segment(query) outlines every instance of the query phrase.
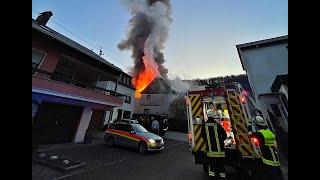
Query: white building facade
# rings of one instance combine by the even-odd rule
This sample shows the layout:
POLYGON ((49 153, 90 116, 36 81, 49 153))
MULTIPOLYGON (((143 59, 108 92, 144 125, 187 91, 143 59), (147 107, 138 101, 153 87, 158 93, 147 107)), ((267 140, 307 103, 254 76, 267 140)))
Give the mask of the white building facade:
POLYGON ((123 98, 123 105, 114 108, 113 111, 107 111, 105 112, 105 116, 104 125, 110 123, 117 121, 115 120, 126 119, 131 119, 133 114, 135 97, 135 89, 132 85, 131 83, 132 77, 125 73, 119 75, 121 76, 119 77, 113 81, 99 81, 96 85, 107 90, 116 92, 118 97, 119 96, 123 98))
POLYGON ((135 113, 140 114, 148 114, 167 115, 170 119, 172 116, 172 115, 169 110, 169 107, 171 102, 174 97, 174 95, 172 94, 141 94, 141 98, 139 99, 138 100, 135 107, 135 113))
POLYGON ((115 89, 116 86, 116 92, 125 95, 123 105, 119 107, 115 107, 113 111, 107 111, 106 116, 105 124, 109 122, 114 122, 118 119, 131 119, 133 114, 135 97, 135 89, 132 87, 118 83, 111 81, 109 81, 107 85, 107 89, 115 89))
POLYGON ((269 126, 276 134, 281 146, 281 150, 286 158, 287 156, 288 116, 288 35, 279 37, 242 44, 236 46, 241 62, 243 69, 247 73, 249 82, 258 108, 262 111, 263 115, 267 120, 269 126))

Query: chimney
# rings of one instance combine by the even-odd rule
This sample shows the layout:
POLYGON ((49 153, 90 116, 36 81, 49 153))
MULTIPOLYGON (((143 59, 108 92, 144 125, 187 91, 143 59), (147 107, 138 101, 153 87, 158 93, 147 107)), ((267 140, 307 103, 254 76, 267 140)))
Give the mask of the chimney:
POLYGON ((41 25, 45 26, 46 24, 49 20, 52 15, 53 15, 51 11, 47 11, 40 13, 41 14, 37 17, 36 21, 41 25))

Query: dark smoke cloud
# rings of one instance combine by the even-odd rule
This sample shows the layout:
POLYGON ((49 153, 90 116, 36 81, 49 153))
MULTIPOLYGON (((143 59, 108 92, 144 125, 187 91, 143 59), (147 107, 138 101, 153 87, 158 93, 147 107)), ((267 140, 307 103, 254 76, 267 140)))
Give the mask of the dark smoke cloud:
POLYGON ((171 7, 170 0, 122 0, 121 2, 129 8, 131 12, 132 16, 129 22, 129 30, 126 39, 122 41, 117 45, 120 50, 132 50, 132 57, 134 61, 134 65, 131 70, 132 75, 135 76, 141 71, 145 68, 143 62, 143 56, 147 55, 151 56, 151 57, 158 66, 158 70, 160 74, 163 78, 167 78, 168 69, 164 67, 163 63, 165 62, 164 55, 162 51, 164 48, 164 44, 167 38, 170 24, 172 20, 171 15, 171 7))

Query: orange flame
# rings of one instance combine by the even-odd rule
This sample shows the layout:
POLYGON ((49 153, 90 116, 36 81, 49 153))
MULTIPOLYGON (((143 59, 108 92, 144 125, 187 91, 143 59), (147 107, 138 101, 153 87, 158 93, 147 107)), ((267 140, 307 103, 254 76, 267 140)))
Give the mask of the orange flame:
POLYGON ((141 94, 140 94, 155 78, 159 76, 160 73, 159 73, 157 64, 148 59, 145 55, 143 58, 143 62, 145 66, 145 69, 137 74, 132 80, 132 82, 136 89, 135 96, 136 98, 140 98, 141 96, 141 94))

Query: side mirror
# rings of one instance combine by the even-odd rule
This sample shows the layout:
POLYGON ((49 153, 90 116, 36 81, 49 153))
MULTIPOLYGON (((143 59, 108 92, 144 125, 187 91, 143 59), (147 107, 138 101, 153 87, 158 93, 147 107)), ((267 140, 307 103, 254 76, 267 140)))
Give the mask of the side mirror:
POLYGON ((132 129, 130 132, 131 134, 135 134, 135 133, 132 129))

